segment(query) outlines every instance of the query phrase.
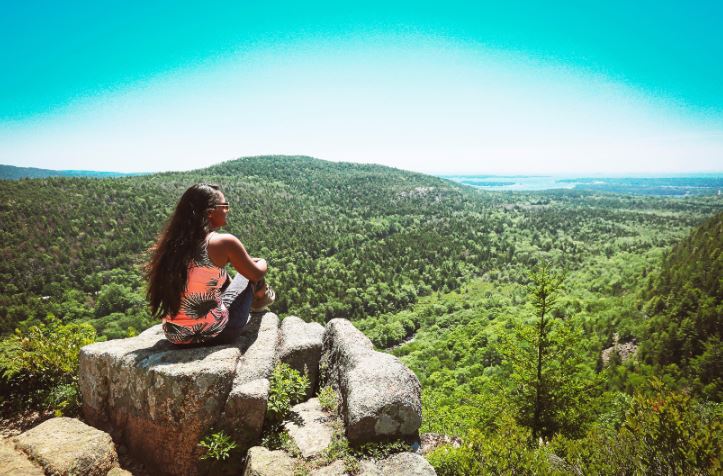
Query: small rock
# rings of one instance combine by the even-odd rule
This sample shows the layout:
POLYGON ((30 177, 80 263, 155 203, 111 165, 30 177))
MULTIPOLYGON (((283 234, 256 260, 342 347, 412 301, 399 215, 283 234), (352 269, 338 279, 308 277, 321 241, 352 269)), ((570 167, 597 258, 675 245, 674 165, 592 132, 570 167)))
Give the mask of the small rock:
POLYGON ((118 465, 118 457, 112 439, 107 433, 87 425, 76 419, 61 417, 48 420, 34 428, 14 438, 16 448, 22 450, 42 466, 47 474, 81 474, 89 476, 105 476, 110 469, 118 465))
POLYGON ((388 354, 374 351, 370 340, 350 322, 344 319, 332 319, 326 326, 323 342, 322 366, 324 371, 323 381, 332 385, 341 397, 340 413, 344 420, 347 437, 351 443, 361 443, 383 439, 405 438, 416 435, 421 423, 421 386, 415 374, 397 358, 388 354))
POLYGON ((295 464, 294 460, 283 451, 271 451, 263 447, 257 446, 249 449, 247 456, 247 461, 245 470, 242 476, 292 476, 294 473, 295 464))
MULTIPOLYGON (((384 476, 381 470, 374 461, 368 460, 362 460, 359 463, 360 472, 359 470, 359 476, 384 476)), ((394 476, 400 476, 399 474, 394 476)))
POLYGON ((106 476, 134 476, 131 472, 121 468, 117 467, 116 468, 112 468, 107 474, 106 476))
POLYGON ((262 432, 267 407, 270 384, 268 379, 263 378, 244 383, 235 384, 228 396, 222 417, 220 427, 232 437, 242 449, 252 446, 259 438, 262 432))
POLYGON ((463 442, 460 438, 436 433, 425 433, 420 436, 421 443, 421 447, 418 452, 424 455, 437 448, 444 445, 450 445, 455 448, 459 448, 463 442))
POLYGON ((310 472, 310 476, 343 476, 347 474, 343 460, 336 460, 330 464, 321 468, 316 469, 310 472))
POLYGON ((379 463, 383 476, 435 476, 436 473, 430 463, 423 457, 417 454, 408 452, 393 454, 379 463))
POLYGON ((329 446, 332 438, 333 429, 329 421, 329 416, 321 408, 317 397, 297 405, 292 408, 292 415, 296 418, 293 418, 284 425, 289 435, 296 444, 304 458, 311 458, 318 455, 329 446))
MULTIPOLYGON (((346 470, 346 466, 343 460, 337 460, 332 463, 321 468, 311 471, 310 476, 349 476, 350 473, 346 470)), ((382 476, 382 472, 375 462, 370 460, 358 461, 358 473, 354 473, 358 476, 382 476)))
POLYGON ((301 373, 307 372, 310 383, 306 398, 310 398, 314 394, 318 384, 318 371, 322 348, 322 339, 324 332, 324 327, 317 323, 307 323, 297 316, 288 316, 281 322, 281 337, 278 357, 280 361, 286 363, 292 368, 301 373))

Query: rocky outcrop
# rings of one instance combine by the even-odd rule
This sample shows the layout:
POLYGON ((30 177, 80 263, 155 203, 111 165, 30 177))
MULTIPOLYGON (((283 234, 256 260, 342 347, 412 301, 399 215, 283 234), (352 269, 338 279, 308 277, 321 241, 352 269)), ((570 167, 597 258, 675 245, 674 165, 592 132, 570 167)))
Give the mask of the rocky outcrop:
POLYGON ((295 316, 287 316, 281 323, 281 338, 278 355, 281 362, 285 362, 292 368, 303 374, 307 373, 310 383, 307 393, 307 399, 316 393, 318 385, 318 371, 322 348, 322 340, 324 332, 324 327, 317 323, 307 323, 295 316))
MULTIPOLYGON (((245 474, 266 475, 264 474, 283 475, 307 474, 311 476, 346 476, 351 473, 363 476, 430 476, 435 474, 434 469, 422 456, 413 452, 418 445, 410 444, 407 451, 390 455, 382 458, 373 458, 349 451, 344 445, 340 445, 340 432, 343 432, 343 425, 338 415, 325 411, 320 406, 317 398, 292 407, 292 414, 283 425, 290 438, 292 444, 284 446, 293 449, 291 455, 285 451, 269 451, 263 448, 252 448, 249 453, 249 458, 245 474), (336 456, 336 460, 329 459, 336 456)), ((383 444, 377 448, 376 454, 382 454, 384 450, 383 444)))
POLYGON ((426 455, 428 453, 441 446, 447 445, 453 448, 459 448, 462 444, 461 438, 437 433, 425 433, 420 436, 420 446, 419 450, 422 455, 426 455))
MULTIPOLYGON (((208 466, 198 462, 205 450, 197 444, 208 433, 221 430, 229 434, 243 452, 258 444, 264 425, 273 369, 278 360, 308 374, 314 388, 323 368, 324 377, 340 393, 340 417, 351 443, 415 436, 421 423, 420 385, 414 374, 395 357, 374 351, 370 341, 348 321, 334 318, 325 328, 318 324, 309 324, 294 316, 287 317, 281 324, 275 313, 253 314, 240 336, 229 344, 180 348, 166 340, 158 325, 135 337, 93 344, 82 348, 80 356, 80 385, 83 414, 89 423, 108 432, 138 460, 151 467, 153 474, 194 475, 208 473, 208 466)), ((316 398, 294 407, 295 418, 286 423, 287 430, 305 458, 315 458, 331 441, 330 429, 325 425, 316 398)), ((247 474, 264 474, 268 452, 256 449, 249 453, 247 474)), ((242 459, 236 457, 223 471, 239 473, 242 459)))
POLYGON ((619 358, 618 362, 622 363, 636 355, 637 351, 637 346, 635 341, 620 343, 619 340, 619 336, 616 332, 613 337, 613 345, 605 349, 601 352, 601 359, 603 366, 607 366, 614 357, 619 358))
POLYGON ((178 348, 166 340, 158 325, 136 337, 92 344, 83 348, 80 354, 80 388, 83 399, 82 413, 92 425, 108 430, 135 455, 151 465, 158 474, 198 474, 198 462, 203 450, 197 443, 211 430, 223 426, 222 417, 231 418, 240 414, 254 416, 235 422, 234 431, 241 443, 258 439, 268 396, 268 383, 264 384, 272 369, 278 329, 278 318, 274 313, 254 315, 237 340, 229 345, 178 348), (239 409, 246 403, 250 405, 247 413, 239 409))
POLYGON ((56 475, 66 475, 81 474, 91 476, 104 476, 113 468, 118 466, 118 457, 111 437, 106 433, 90 426, 76 419, 60 417, 48 420, 14 438, 15 448, 22 451, 42 467, 47 474, 56 475))
POLYGON ((421 423, 421 386, 416 376, 396 357, 375 351, 369 339, 345 319, 333 319, 327 324, 324 336, 321 365, 323 381, 333 386, 341 397, 340 411, 346 428, 346 436, 352 444, 378 440, 411 437, 416 436, 421 423))

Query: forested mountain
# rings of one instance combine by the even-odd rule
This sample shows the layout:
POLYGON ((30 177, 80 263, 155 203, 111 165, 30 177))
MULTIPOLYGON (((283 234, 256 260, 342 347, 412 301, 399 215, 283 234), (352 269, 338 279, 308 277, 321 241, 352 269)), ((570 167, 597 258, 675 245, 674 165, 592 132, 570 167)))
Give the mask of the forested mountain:
POLYGON ((723 397, 723 291, 720 284, 723 277, 723 213, 719 213, 692 232, 688 237, 677 244, 667 253, 660 269, 646 294, 648 300, 646 307, 649 317, 645 327, 643 352, 647 362, 663 368, 678 377, 680 373, 701 391, 720 402, 723 397))
POLYGON ((0 277, 0 352, 1 390, 38 389, 23 405, 45 404, 57 409, 74 387, 69 371, 73 348, 89 340, 129 336, 155 323, 148 315, 140 271, 146 252, 185 190, 195 182, 219 183, 230 205, 227 230, 241 238, 251 254, 269 259, 269 279, 279 294, 273 309, 282 317, 293 314, 322 323, 333 317, 349 317, 380 347, 399 355, 418 375, 424 387, 424 430, 462 437, 468 443, 460 451, 447 449, 430 457, 441 474, 514 473, 611 474, 656 473, 662 436, 652 433, 643 447, 629 434, 659 431, 656 425, 681 424, 696 447, 674 460, 675 470, 715 467, 711 455, 720 450, 720 356, 721 196, 671 198, 609 194, 591 191, 485 192, 434 177, 379 166, 326 162, 307 157, 272 156, 243 158, 200 170, 105 179, 53 178, 0 182, 0 234, 3 244, 0 277), (556 297, 540 315, 539 289, 549 289, 556 297), (663 413, 651 413, 651 403, 682 420, 661 420, 663 413), (640 350, 625 358, 616 348, 618 342, 640 350), (32 342, 44 342, 52 335, 53 345, 37 350, 32 342), (568 462, 551 467, 551 454, 568 462), (54 369, 38 379, 36 368, 54 369), (615 459, 602 450, 615 447, 615 459), (601 361, 605 348, 613 358, 601 361))
POLYGON ((685 230, 716 210, 715 198, 683 199, 631 198, 587 193, 495 194, 480 192, 437 178, 372 165, 338 164, 302 157, 257 157, 236 160, 198 171, 106 179, 59 178, 2 182, 0 216, 4 258, 0 263, 0 320, 3 332, 10 332, 19 322, 52 313, 64 319, 89 318, 104 332, 106 316, 119 311, 125 317, 108 319, 110 336, 121 336, 129 325, 137 329, 151 323, 145 317, 138 265, 184 190, 195 181, 220 183, 231 205, 228 230, 240 237, 253 255, 267 257, 272 267, 270 278, 280 291, 276 309, 323 322, 332 316, 358 318, 402 309, 428 293, 456 289, 467 279, 490 271, 514 280, 523 275, 512 264, 530 265, 541 259, 550 259, 564 267, 575 267, 592 254, 611 255, 620 251, 634 252, 670 243, 685 230))
POLYGON ((19 167, 0 164, 0 180, 15 180, 25 178, 65 177, 115 177, 129 175, 139 175, 137 174, 127 174, 115 172, 103 172, 80 170, 54 170, 31 167, 19 167))

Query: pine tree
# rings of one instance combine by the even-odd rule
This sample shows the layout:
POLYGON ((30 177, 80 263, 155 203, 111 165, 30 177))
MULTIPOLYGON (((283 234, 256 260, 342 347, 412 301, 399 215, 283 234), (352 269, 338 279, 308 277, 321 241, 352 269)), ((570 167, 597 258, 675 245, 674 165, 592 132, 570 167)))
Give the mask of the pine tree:
POLYGON ((517 405, 519 422, 531 429, 533 441, 550 438, 559 431, 570 436, 581 431, 592 377, 583 363, 584 353, 581 349, 581 334, 567 318, 554 310, 562 288, 564 275, 555 271, 547 264, 543 264, 530 273, 529 298, 534 311, 532 319, 518 324, 511 335, 504 339, 501 351, 506 362, 510 365, 509 384, 510 397, 517 405))

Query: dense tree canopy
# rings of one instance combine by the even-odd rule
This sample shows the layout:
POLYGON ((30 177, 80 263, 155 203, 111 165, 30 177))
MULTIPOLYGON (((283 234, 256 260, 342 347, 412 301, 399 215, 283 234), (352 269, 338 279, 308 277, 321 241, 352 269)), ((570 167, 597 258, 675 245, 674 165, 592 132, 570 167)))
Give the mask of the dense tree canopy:
POLYGON ((683 451, 669 465, 711 473, 720 439, 720 415, 714 403, 721 400, 721 227, 723 202, 719 196, 669 197, 621 195, 596 191, 484 192, 433 177, 378 166, 324 162, 306 157, 252 157, 232 161, 196 171, 115 178, 49 178, 0 182, 0 336, 0 387, 33 402, 51 402, 55 409, 77 399, 68 350, 49 343, 67 341, 71 352, 88 340, 127 337, 155 324, 148 312, 140 265, 183 191, 195 182, 219 183, 230 205, 227 231, 239 236, 252 255, 268 258, 271 282, 279 294, 273 309, 282 317, 292 314, 322 323, 334 317, 352 318, 377 346, 399 355, 416 373, 423 385, 424 430, 465 437, 466 447, 431 457, 441 475, 496 471, 617 474, 658 468, 661 452, 630 439, 631 432, 646 432, 661 449, 668 441, 655 431, 684 429, 693 437, 683 451), (530 271, 543 262, 566 276, 555 305, 545 310, 545 334, 531 332, 542 321, 528 292, 530 271), (616 351, 618 341, 639 350, 626 360, 616 351), (656 398, 676 419, 645 406, 656 398), (567 466, 550 467, 552 452, 565 458, 567 466), (544 397, 545 409, 529 402, 536 394, 544 397), (602 349, 613 349, 611 360, 601 361, 602 349), (542 437, 546 445, 538 448, 532 435, 542 437), (618 460, 603 452, 616 447, 618 460), (40 368, 53 369, 44 379, 40 368), (540 349, 550 353, 540 362, 540 349))
POLYGON ((649 315, 643 335, 645 359, 651 364, 663 367, 669 372, 680 373, 688 382, 719 402, 723 397, 723 291, 721 287, 723 276, 723 213, 718 213, 673 247, 666 255, 657 274, 650 280, 650 287, 645 294, 648 299, 645 308, 649 315))

